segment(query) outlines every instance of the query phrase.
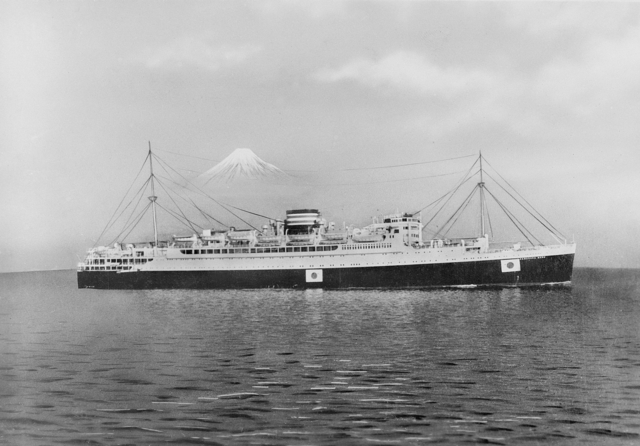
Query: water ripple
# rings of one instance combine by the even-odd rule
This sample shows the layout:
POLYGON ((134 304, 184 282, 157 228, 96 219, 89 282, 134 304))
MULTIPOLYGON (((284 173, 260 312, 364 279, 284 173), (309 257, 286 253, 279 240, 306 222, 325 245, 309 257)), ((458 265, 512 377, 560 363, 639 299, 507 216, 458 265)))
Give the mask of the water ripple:
POLYGON ((118 291, 76 290, 72 272, 29 273, 29 280, 0 280, 7 297, 0 302, 0 398, 0 437, 9 444, 253 444, 405 444, 444 443, 527 444, 547 442, 566 444, 632 444, 640 441, 637 400, 640 393, 640 273, 581 272, 572 290, 313 291, 118 291), (67 280, 67 287, 49 286, 67 280))

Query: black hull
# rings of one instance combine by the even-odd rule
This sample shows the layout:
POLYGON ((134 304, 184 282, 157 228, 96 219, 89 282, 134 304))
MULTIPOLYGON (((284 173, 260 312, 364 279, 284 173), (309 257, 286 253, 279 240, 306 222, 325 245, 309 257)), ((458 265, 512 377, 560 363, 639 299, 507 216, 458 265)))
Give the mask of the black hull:
POLYGON ((521 270, 516 272, 502 272, 501 260, 375 267, 329 268, 322 270, 322 282, 307 282, 306 269, 270 270, 179 271, 146 271, 121 273, 114 271, 78 271, 78 287, 102 289, 248 289, 271 288, 313 288, 336 289, 363 288, 423 288, 457 286, 537 286, 555 283, 571 282, 574 254, 567 254, 520 260, 521 270))

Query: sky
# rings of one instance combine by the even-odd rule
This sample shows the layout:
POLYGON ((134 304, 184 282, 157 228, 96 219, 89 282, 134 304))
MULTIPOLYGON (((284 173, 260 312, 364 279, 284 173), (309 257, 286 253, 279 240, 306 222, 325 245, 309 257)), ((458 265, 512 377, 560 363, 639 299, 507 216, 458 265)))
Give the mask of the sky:
POLYGON ((640 174, 640 4, 620 2, 477 2, 268 0, 264 1, 0 1, 0 272, 74 268, 97 239, 143 163, 150 141, 157 156, 184 172, 204 172, 237 148, 250 148, 261 158, 289 172, 302 186, 259 189, 254 198, 242 196, 237 206, 257 206, 261 212, 283 216, 287 206, 318 207, 332 220, 367 224, 371 215, 419 208, 436 199, 445 188, 453 186, 479 153, 563 234, 577 242, 576 266, 640 268, 640 174), (345 171, 421 162, 414 167, 345 171))

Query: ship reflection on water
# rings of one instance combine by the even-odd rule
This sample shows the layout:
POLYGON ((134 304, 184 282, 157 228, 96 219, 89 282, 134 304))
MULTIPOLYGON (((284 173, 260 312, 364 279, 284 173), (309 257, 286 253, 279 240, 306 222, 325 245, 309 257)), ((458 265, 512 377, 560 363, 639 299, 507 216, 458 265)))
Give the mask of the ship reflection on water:
POLYGON ((363 444, 371 442, 410 444, 429 442, 510 444, 555 441, 563 443, 632 444, 640 440, 637 402, 640 396, 640 333, 636 325, 640 314, 640 274, 636 271, 577 270, 573 288, 547 289, 348 291, 307 290, 213 291, 121 291, 75 290, 73 271, 0 275, 3 293, 0 302, 0 391, 2 402, 0 439, 8 444, 76 443, 107 444, 156 444, 165 442, 203 444, 363 444))

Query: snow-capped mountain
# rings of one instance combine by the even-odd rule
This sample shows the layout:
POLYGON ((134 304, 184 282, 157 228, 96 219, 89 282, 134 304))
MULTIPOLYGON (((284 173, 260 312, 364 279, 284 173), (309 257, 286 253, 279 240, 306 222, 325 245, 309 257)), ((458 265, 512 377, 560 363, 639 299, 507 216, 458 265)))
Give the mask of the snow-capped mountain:
POLYGON ((251 179, 283 178, 289 176, 277 167, 259 158, 251 149, 245 148, 236 149, 222 161, 197 178, 205 184, 211 182, 229 182, 244 178, 251 179))

